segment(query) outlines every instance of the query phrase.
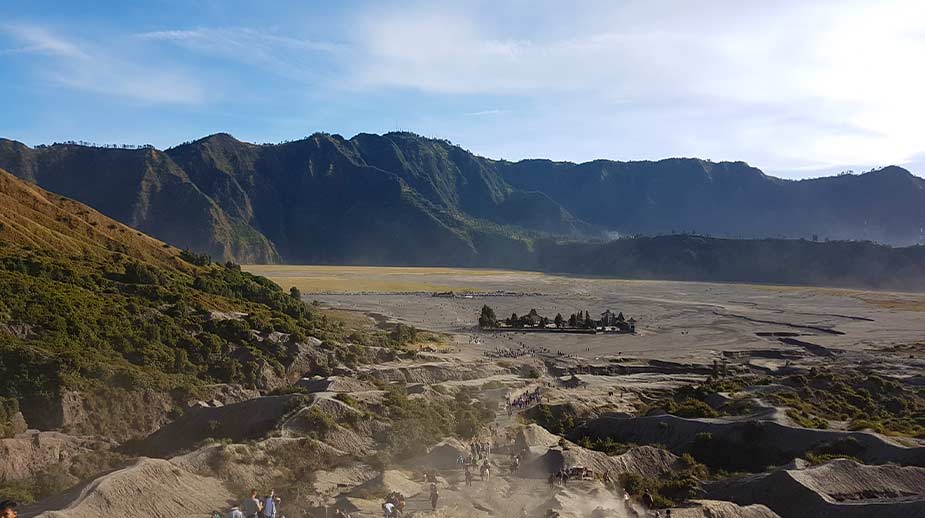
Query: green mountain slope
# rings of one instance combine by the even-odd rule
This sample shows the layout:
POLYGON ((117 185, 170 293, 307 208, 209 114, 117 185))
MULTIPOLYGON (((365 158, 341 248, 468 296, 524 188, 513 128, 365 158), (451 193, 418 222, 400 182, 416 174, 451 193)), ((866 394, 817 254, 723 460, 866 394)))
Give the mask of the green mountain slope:
POLYGON ((117 222, 77 202, 46 191, 0 170, 0 373, 5 382, 0 389, 0 432, 8 433, 11 414, 20 409, 30 427, 96 434, 121 439, 153 431, 209 386, 224 384, 266 391, 287 385, 313 369, 330 368, 333 362, 361 362, 364 349, 337 343, 350 334, 352 342, 389 345, 391 339, 377 332, 350 329, 302 303, 266 279, 245 273, 233 264, 210 264, 206 258, 183 252, 117 222))
POLYGON ((846 175, 799 181, 784 180, 769 176, 742 162, 712 162, 695 159, 668 159, 655 162, 618 162, 602 160, 579 164, 534 160, 502 164, 501 175, 514 186, 539 190, 549 195, 577 216, 605 228, 625 234, 664 234, 687 231, 730 237, 770 237, 809 238, 814 234, 822 238, 845 240, 870 240, 897 245, 925 243, 925 181, 898 167, 890 167, 858 175, 846 175))
POLYGON ((72 145, 58 145, 33 149, 16 142, 0 139, 0 166, 22 178, 91 206, 114 219, 164 240, 176 246, 205 252, 217 258, 233 258, 243 261, 270 262, 279 258, 270 242, 241 218, 226 213, 197 187, 181 169, 165 153, 152 149, 111 149, 72 145))

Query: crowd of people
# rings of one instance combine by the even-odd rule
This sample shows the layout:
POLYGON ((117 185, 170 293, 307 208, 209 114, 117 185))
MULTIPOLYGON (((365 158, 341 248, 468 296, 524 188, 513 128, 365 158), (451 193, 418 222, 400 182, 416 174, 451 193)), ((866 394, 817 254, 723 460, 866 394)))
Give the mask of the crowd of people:
POLYGON ((515 410, 523 410, 531 406, 540 402, 542 398, 540 392, 540 388, 538 387, 531 391, 520 394, 516 397, 512 398, 508 401, 508 414, 512 415, 515 410))
POLYGON ((523 343, 519 343, 517 347, 495 347, 493 350, 485 351, 483 355, 490 358, 516 358, 524 356, 536 357, 538 355, 551 354, 551 350, 545 347, 528 346, 523 343))
MULTIPOLYGON (((285 518, 280 509, 280 505, 281 499, 275 494, 275 490, 272 489, 262 497, 259 494, 257 489, 252 489, 249 497, 245 498, 240 506, 236 506, 232 507, 229 513, 229 518, 285 518)), ((221 512, 216 511, 212 513, 212 518, 224 518, 221 512)))

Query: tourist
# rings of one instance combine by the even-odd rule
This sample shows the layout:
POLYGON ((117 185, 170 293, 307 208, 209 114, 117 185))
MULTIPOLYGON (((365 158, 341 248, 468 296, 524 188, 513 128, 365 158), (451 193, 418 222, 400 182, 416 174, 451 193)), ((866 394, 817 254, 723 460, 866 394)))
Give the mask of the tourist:
POLYGON ((386 502, 382 504, 383 516, 385 518, 394 518, 395 514, 395 509, 396 509, 394 504, 390 502, 386 502))
POLYGON ((246 518, 259 518, 259 515, 262 508, 261 502, 259 498, 257 489, 252 489, 250 493, 250 497, 245 499, 243 503, 243 513, 246 518))
POLYGON ((277 512, 276 506, 275 491, 271 489, 268 495, 265 496, 264 499, 262 511, 264 518, 276 518, 277 512))
POLYGON ((244 515, 237 505, 231 508, 230 513, 230 518, 244 518, 244 515))
POLYGON ((480 472, 480 476, 482 481, 490 480, 490 466, 487 460, 481 465, 480 472))
POLYGON ((344 512, 339 508, 335 508, 335 518, 351 518, 349 514, 344 512))
POLYGON ((436 483, 432 483, 430 487, 430 499, 432 507, 432 511, 436 512, 438 497, 439 497, 436 483))
POLYGON ((0 518, 17 518, 17 513, 16 509, 18 504, 14 501, 10 500, 5 500, 0 503, 0 518))
POLYGON ((470 468, 466 467, 465 476, 465 480, 466 486, 470 486, 472 485, 473 477, 472 472, 468 469, 470 468))
POLYGON ((654 500, 649 490, 645 491, 642 497, 642 502, 644 506, 648 509, 649 509, 653 508, 654 500))

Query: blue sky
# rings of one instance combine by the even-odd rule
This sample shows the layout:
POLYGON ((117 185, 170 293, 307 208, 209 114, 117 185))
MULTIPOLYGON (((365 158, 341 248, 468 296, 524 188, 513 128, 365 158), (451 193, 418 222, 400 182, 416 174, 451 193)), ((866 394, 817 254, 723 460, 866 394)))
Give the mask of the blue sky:
POLYGON ((483 156, 510 159, 538 157, 578 161, 602 158, 622 160, 690 156, 721 160, 744 160, 774 175, 798 178, 900 163, 921 176, 925 171, 925 72, 919 63, 925 54, 925 4, 917 1, 788 1, 766 2, 716 1, 504 2, 271 2, 181 1, 63 2, 7 0, 0 5, 0 135, 33 144, 72 139, 108 143, 150 143, 161 148, 221 131, 255 143, 297 139, 319 130, 346 135, 402 129, 451 140, 483 156))

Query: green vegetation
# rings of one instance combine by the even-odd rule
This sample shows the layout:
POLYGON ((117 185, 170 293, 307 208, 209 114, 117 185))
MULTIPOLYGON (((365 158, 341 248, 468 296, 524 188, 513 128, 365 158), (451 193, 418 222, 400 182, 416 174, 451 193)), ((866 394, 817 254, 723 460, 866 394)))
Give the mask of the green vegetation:
POLYGON ((743 413, 741 407, 726 406, 717 410, 705 403, 706 399, 720 392, 735 392, 743 389, 746 384, 745 380, 734 378, 718 378, 710 377, 707 381, 699 385, 691 385, 680 387, 664 398, 656 402, 637 408, 639 415, 647 415, 651 410, 659 409, 676 416, 688 418, 711 418, 726 415, 743 413))
MULTIPOLYGON (((305 341, 309 335, 323 340, 331 360, 354 366, 367 360, 363 344, 398 346, 416 333, 404 327, 395 337, 382 332, 362 332, 345 329, 342 323, 301 302, 267 279, 243 272, 233 264, 170 268, 140 261, 122 253, 73 255, 52 250, 26 247, 0 241, 0 375, 6 381, 0 389, 0 432, 4 431, 15 408, 21 408, 30 426, 58 427, 56 405, 66 391, 79 391, 86 404, 100 412, 79 431, 123 438, 137 424, 134 416, 144 411, 147 390, 181 399, 207 383, 238 383, 252 387, 258 383, 258 365, 264 362, 281 374, 299 350, 286 344, 305 341), (272 333, 284 333, 282 341, 264 339, 272 333), (349 335, 353 345, 338 344, 349 335), (21 330, 11 336, 5 329, 21 330), (120 391, 119 398, 111 398, 113 391, 120 391)), ((180 254, 202 264, 201 256, 180 254)))
POLYGON ((717 408, 710 407, 704 402, 711 396, 721 393, 733 394, 742 391, 749 385, 778 384, 787 388, 769 392, 766 398, 771 404, 787 407, 787 415, 799 426, 818 429, 830 428, 829 420, 848 421, 850 430, 871 429, 880 433, 924 438, 925 434, 925 389, 906 385, 880 376, 855 373, 834 373, 814 370, 810 374, 781 377, 712 379, 700 385, 681 387, 662 400, 638 409, 641 416, 655 408, 660 408, 671 414, 683 417, 715 417, 725 415, 744 415, 755 411, 754 405, 747 397, 727 403, 717 408))
POLYGON ((795 392, 780 392, 772 395, 772 402, 789 407, 788 415, 801 425, 816 428, 827 428, 829 420, 849 421, 849 430, 869 429, 886 434, 925 438, 925 388, 909 386, 878 375, 850 374, 841 374, 814 371, 808 376, 791 376, 777 381, 793 388, 795 392))
POLYGON ((587 435, 583 435, 577 438, 577 444, 585 448, 603 452, 609 455, 619 455, 624 453, 636 445, 630 443, 622 443, 617 441, 611 437, 601 438, 592 438, 587 435))
POLYGON ((685 455, 680 458, 681 469, 668 473, 657 479, 646 478, 634 473, 622 473, 619 477, 619 482, 626 492, 637 499, 647 492, 652 496, 654 507, 659 508, 673 507, 678 503, 695 497, 702 492, 700 481, 709 477, 709 470, 703 465, 698 463, 689 455, 685 455))
POLYGON ((385 419, 393 425, 384 448, 386 457, 399 458, 408 458, 421 454, 422 448, 436 443, 448 436, 456 436, 465 439, 472 438, 494 415, 492 411, 480 402, 473 400, 473 394, 467 390, 460 390, 455 397, 431 401, 409 398, 404 384, 380 384, 380 388, 386 391, 386 395, 381 405, 370 409, 378 418, 385 419))
POLYGON ((478 321, 479 327, 483 329, 495 327, 497 324, 497 317, 493 309, 487 305, 483 305, 480 314, 478 321))
POLYGON ((13 398, 4 397, 0 397, 0 438, 10 437, 14 433, 12 419, 19 411, 19 404, 17 400, 13 398))

